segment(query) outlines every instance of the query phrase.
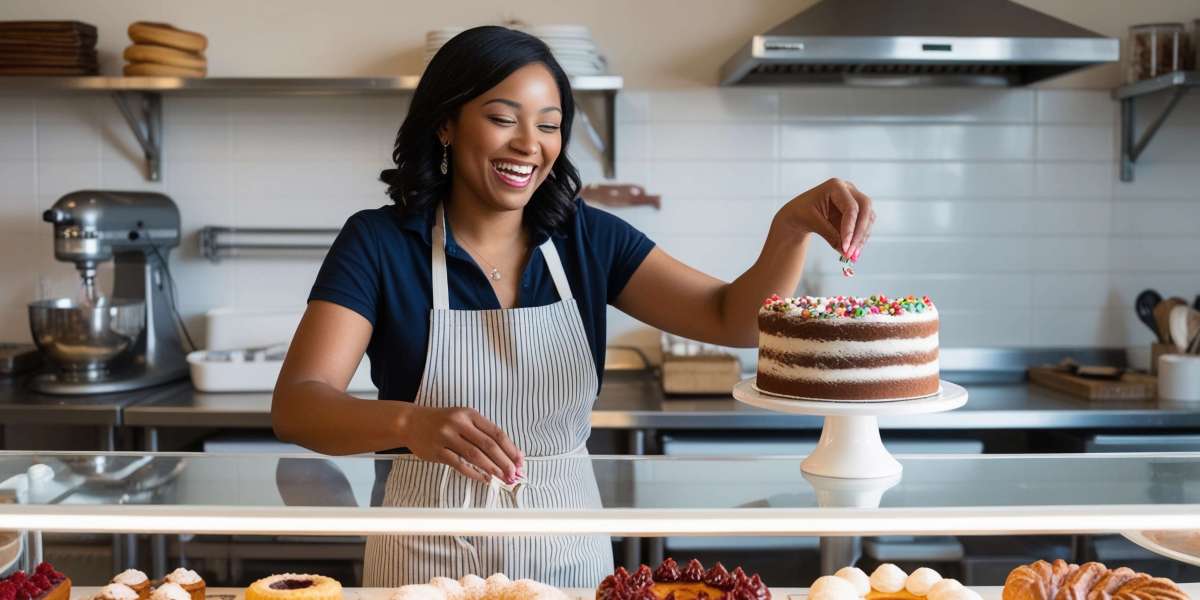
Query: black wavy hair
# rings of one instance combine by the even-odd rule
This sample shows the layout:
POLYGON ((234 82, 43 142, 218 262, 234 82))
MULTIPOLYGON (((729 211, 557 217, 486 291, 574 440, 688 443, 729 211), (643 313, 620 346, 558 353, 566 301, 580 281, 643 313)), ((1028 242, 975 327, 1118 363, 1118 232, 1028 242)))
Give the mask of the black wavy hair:
POLYGON ((407 115, 398 132, 392 157, 398 168, 382 170, 379 179, 388 185, 387 192, 403 215, 424 211, 431 205, 448 198, 453 170, 443 176, 440 171, 443 149, 436 132, 444 123, 457 117, 462 106, 495 86, 517 70, 531 63, 542 63, 551 73, 558 87, 562 112, 561 128, 562 150, 543 183, 536 189, 524 211, 525 228, 539 231, 554 231, 572 216, 581 182, 577 169, 566 156, 575 107, 569 79, 544 42, 529 34, 498 26, 482 26, 466 30, 449 40, 433 57, 422 76, 412 97, 407 115))

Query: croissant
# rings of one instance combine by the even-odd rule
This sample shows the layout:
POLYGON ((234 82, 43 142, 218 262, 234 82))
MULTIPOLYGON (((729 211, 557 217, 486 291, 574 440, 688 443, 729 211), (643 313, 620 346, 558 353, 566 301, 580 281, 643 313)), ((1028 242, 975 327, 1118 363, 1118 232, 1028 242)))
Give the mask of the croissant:
POLYGON ((1109 570, 1103 563, 1091 562, 1081 565, 1069 564, 1059 558, 1051 563, 1042 560, 1015 568, 1007 577, 1002 594, 1002 600, 1189 600, 1188 596, 1173 581, 1163 578, 1158 578, 1123 567, 1109 570))

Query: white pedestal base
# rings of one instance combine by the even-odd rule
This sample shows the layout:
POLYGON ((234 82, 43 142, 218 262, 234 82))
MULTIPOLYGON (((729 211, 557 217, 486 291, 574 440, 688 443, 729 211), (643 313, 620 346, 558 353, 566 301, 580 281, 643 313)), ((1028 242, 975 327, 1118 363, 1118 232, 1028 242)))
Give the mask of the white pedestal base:
POLYGON ((967 391, 960 386, 942 380, 939 394, 917 399, 864 402, 849 402, 810 400, 795 400, 763 393, 755 387, 755 377, 740 382, 732 389, 735 399, 752 406, 774 411, 798 414, 820 415, 825 417, 821 436, 815 451, 803 461, 801 467, 805 473, 825 477, 855 479, 893 477, 902 473, 902 467, 883 446, 876 417, 884 416, 941 412, 960 407, 967 402, 967 391))

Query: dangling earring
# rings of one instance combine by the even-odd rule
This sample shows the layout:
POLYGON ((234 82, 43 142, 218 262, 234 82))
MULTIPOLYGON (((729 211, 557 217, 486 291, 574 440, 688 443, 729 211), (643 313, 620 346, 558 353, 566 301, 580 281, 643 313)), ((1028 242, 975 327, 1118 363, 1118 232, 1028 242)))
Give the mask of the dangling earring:
POLYGON ((448 172, 449 163, 448 165, 448 143, 443 143, 443 155, 442 160, 440 164, 440 171, 442 175, 446 175, 448 172))

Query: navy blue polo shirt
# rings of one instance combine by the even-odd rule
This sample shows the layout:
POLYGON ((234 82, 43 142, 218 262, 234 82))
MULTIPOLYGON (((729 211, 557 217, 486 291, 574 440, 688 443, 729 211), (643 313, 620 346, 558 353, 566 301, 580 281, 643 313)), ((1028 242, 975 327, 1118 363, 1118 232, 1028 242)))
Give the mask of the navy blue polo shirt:
MULTIPOLYGON (((371 362, 371 377, 382 399, 411 401, 415 398, 425 364, 429 332, 429 312, 432 306, 431 251, 433 208, 404 216, 393 205, 357 212, 348 219, 324 260, 308 299, 329 301, 358 312, 374 326, 366 352, 371 362)), ((615 215, 596 209, 577 199, 574 213, 557 231, 536 233, 532 240, 536 247, 550 237, 558 251, 587 334, 598 376, 602 376, 606 341, 606 305, 614 301, 654 245, 643 233, 615 215)), ((475 310, 501 308, 486 275, 456 242, 447 223, 447 265, 450 309, 475 310)), ((518 298, 519 307, 543 306, 560 301, 541 251, 533 251, 522 275, 518 298)))

